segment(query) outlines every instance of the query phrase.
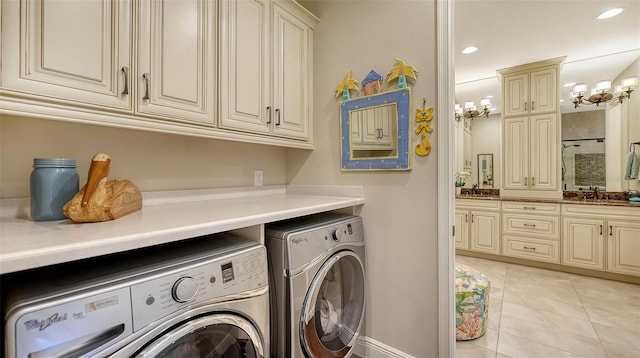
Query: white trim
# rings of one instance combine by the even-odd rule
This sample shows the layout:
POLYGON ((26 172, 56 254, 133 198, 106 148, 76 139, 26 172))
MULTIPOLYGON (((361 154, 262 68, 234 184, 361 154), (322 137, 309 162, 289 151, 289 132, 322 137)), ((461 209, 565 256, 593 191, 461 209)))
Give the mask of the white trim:
POLYGON ((410 355, 391 347, 384 344, 371 338, 367 337, 360 336, 354 348, 354 352, 353 353, 361 357, 372 358, 415 358, 410 355))
POLYGON ((437 152, 438 166, 438 193, 447 193, 437 197, 438 213, 437 221, 438 229, 438 307, 439 311, 438 328, 438 357, 455 357, 454 274, 455 251, 453 234, 454 216, 454 197, 453 176, 456 164, 454 158, 454 118, 452 109, 454 108, 454 86, 453 21, 453 1, 445 0, 438 0, 436 4, 437 72, 437 91, 438 95, 437 108, 438 148, 437 152))

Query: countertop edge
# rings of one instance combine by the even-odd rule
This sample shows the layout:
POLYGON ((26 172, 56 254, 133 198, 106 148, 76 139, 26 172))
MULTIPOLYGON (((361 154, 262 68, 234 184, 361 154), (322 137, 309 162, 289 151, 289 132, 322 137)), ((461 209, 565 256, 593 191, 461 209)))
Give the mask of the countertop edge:
MULTIPOLYGON (((143 197, 154 197, 145 202, 142 210, 113 221, 85 224, 76 224, 67 220, 47 222, 35 222, 25 215, 25 199, 0 199, 3 215, 0 219, 0 274, 7 273, 167 243, 205 235, 249 227, 305 215, 357 206, 365 203, 361 187, 319 186, 269 186, 258 187, 166 192, 153 194, 143 193, 143 197), (11 216, 6 213, 19 214, 11 216)), ((28 197, 26 201, 28 213, 28 197)))

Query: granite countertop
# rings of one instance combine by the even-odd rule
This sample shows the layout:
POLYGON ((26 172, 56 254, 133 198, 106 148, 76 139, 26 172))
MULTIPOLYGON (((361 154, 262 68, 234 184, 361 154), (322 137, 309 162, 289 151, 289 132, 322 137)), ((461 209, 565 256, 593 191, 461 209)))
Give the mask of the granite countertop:
POLYGON ((553 203, 564 204, 596 205, 603 206, 640 207, 640 202, 629 202, 631 201, 615 198, 606 200, 604 199, 592 199, 594 198, 583 199, 579 197, 572 196, 561 199, 543 199, 527 198, 505 197, 500 197, 499 195, 491 194, 475 194, 475 195, 463 193, 456 195, 456 199, 490 200, 505 201, 528 202, 553 203))
MULTIPOLYGON (((77 224, 67 220, 36 222, 29 217, 29 198, 0 200, 0 274, 12 272, 156 245, 226 231, 248 228, 257 228, 266 223, 322 212, 347 208, 364 204, 364 199, 361 187, 316 186, 270 186, 256 187, 143 193, 143 206, 142 210, 112 221, 93 223, 77 224)), ((253 230, 256 240, 263 241, 264 230, 253 230)))

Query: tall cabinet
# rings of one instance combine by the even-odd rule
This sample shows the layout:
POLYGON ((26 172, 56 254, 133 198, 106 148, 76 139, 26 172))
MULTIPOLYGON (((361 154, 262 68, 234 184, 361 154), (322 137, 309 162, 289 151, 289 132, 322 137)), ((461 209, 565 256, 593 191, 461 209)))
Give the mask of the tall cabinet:
POLYGON ((498 75, 502 82, 503 106, 502 110, 503 122, 502 138, 503 148, 503 167, 502 196, 513 196, 558 198, 562 196, 560 177, 560 167, 558 159, 560 142, 559 74, 564 57, 550 60, 499 70, 498 75))

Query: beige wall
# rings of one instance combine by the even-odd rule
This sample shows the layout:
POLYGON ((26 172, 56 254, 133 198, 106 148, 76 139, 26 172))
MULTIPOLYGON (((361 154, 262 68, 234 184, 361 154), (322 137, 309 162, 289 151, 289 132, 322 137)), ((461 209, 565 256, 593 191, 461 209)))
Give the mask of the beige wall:
POLYGON ((264 185, 286 184, 286 149, 275 147, 132 130, 2 115, 0 122, 0 198, 29 197, 29 179, 34 157, 63 157, 76 159, 81 183, 85 183, 91 158, 96 153, 103 152, 112 156, 112 165, 109 177, 113 179, 130 179, 143 191, 241 186, 253 186, 253 169, 264 170, 264 185))
MULTIPOLYGON (((367 337, 416 357, 434 357, 438 355, 437 255, 436 199, 437 152, 439 144, 436 139, 438 128, 437 114, 431 124, 435 130, 429 137, 433 147, 433 152, 426 157, 413 156, 413 170, 402 172, 341 172, 339 145, 339 100, 335 95, 335 89, 349 70, 353 70, 353 77, 360 82, 372 68, 385 77, 395 63, 393 58, 400 58, 419 69, 417 80, 413 85, 410 128, 416 128, 412 115, 426 97, 428 106, 436 104, 435 21, 435 3, 430 1, 301 1, 304 5, 320 18, 314 36, 314 111, 316 148, 312 153, 291 150, 288 159, 287 175, 289 183, 363 185, 366 203, 361 212, 365 225, 368 284, 368 295, 365 333, 367 337)), ((418 137, 412 135, 414 149, 418 137)))
POLYGON ((502 174, 501 145, 500 141, 502 128, 501 114, 491 114, 488 118, 482 117, 474 119, 472 123, 472 134, 471 138, 472 152, 472 170, 473 184, 478 183, 478 154, 493 154, 494 185, 493 186, 494 189, 500 189, 502 174))

